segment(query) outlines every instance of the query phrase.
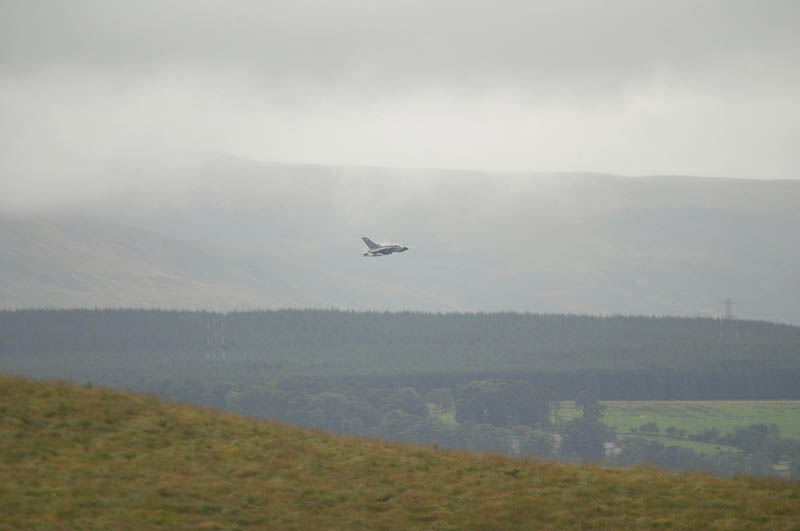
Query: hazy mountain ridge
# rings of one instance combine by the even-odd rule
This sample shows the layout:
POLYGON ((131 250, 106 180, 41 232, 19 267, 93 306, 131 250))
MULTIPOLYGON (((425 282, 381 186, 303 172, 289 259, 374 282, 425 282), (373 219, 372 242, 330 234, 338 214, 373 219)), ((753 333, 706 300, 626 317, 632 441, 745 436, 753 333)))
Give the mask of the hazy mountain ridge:
POLYGON ((50 221, 5 217, 0 232, 3 248, 14 250, 0 261, 2 307, 124 306, 216 309, 298 307, 441 311, 459 310, 700 315, 722 315, 722 300, 729 296, 738 302, 733 311, 745 317, 800 323, 798 270, 800 248, 793 233, 800 224, 800 183, 680 177, 627 178, 603 175, 559 174, 536 175, 268 164, 219 157, 186 177, 187 187, 158 197, 130 190, 114 200, 82 208, 80 218, 50 215, 50 221), (361 235, 402 242, 411 248, 405 255, 376 259, 361 258, 361 235))
POLYGON ((0 295, 6 307, 172 307, 193 307, 214 306, 220 300, 233 300, 245 305, 278 305, 291 303, 275 295, 267 296, 267 290, 254 294, 249 286, 236 280, 248 281, 249 271, 236 271, 237 264, 221 258, 223 249, 213 250, 193 243, 111 223, 99 223, 93 220, 69 217, 49 219, 3 220, 0 232, 4 248, 11 250, 4 258, 0 295))

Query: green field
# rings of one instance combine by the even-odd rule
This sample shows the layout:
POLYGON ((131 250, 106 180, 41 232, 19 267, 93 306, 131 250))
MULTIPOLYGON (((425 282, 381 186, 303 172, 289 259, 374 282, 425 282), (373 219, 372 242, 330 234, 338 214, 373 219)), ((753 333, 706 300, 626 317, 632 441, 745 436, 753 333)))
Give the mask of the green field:
MULTIPOLYGON (((715 427, 721 434, 732 432, 734 427, 760 423, 777 425, 782 438, 800 439, 800 401, 794 400, 790 401, 768 400, 765 401, 616 401, 600 402, 606 406, 603 422, 616 429, 618 434, 626 434, 648 422, 655 422, 662 432, 658 439, 691 447, 700 451, 713 451, 717 445, 684 441, 666 436, 665 429, 672 426, 690 433, 698 433, 715 427)), ((557 414, 559 422, 567 421, 582 414, 573 401, 560 402, 557 414)))
POLYGON ((453 426, 459 425, 455 419, 455 413, 456 413, 454 409, 446 409, 438 407, 433 404, 428 404, 428 411, 429 415, 438 419, 446 424, 453 426))

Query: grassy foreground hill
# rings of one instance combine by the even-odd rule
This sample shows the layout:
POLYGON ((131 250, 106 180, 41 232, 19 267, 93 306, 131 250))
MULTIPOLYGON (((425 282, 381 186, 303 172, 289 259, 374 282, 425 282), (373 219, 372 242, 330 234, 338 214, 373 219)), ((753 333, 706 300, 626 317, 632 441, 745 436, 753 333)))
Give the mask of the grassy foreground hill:
POLYGON ((622 470, 444 451, 330 435, 162 401, 149 396, 0 376, 0 529, 29 528, 56 529, 95 528, 124 529, 159 527, 169 528, 422 529, 619 528, 800 529, 800 483, 744 478, 731 480, 699 475, 665 473, 643 468, 622 470))

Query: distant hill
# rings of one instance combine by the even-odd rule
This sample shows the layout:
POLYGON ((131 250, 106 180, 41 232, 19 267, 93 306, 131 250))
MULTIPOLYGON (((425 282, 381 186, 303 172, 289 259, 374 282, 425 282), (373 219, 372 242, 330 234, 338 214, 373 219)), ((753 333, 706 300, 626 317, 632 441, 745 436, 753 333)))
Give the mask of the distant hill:
POLYGON ((269 164, 218 157, 183 179, 191 185, 166 193, 132 189, 99 203, 74 205, 46 212, 4 215, 0 221, 0 307, 157 307, 219 310, 291 307, 435 311, 519 311, 565 313, 721 316, 725 310, 722 301, 731 296, 735 316, 800 324, 800 284, 796 281, 800 262, 800 182, 662 177, 635 178, 582 174, 504 174, 269 164), (362 258, 362 234, 377 240, 395 240, 411 247, 404 255, 375 259, 362 258))
POLYGON ((643 468, 616 469, 440 451, 354 438, 345 438, 160 401, 152 397, 0 376, 0 506, 4 507, 1 528, 148 528, 161 526, 173 529, 222 528, 379 529, 452 528, 462 529, 577 528, 755 528, 788 529, 800 526, 800 483, 742 478, 731 480, 699 475, 665 473, 643 468))

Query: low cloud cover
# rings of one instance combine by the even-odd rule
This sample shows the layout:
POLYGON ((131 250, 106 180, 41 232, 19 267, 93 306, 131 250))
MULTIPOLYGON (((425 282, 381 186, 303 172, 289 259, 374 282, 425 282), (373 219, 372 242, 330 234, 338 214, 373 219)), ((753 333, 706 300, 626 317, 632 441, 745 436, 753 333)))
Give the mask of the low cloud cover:
POLYGON ((481 2, 8 2, 0 2, 0 207, 13 210, 101 196, 129 185, 158 189, 185 186, 181 176, 211 152, 262 160, 327 164, 523 171, 590 171, 635 175, 670 174, 754 178, 798 178, 800 172, 800 31, 800 5, 795 2, 506 2, 496 6, 481 2))

